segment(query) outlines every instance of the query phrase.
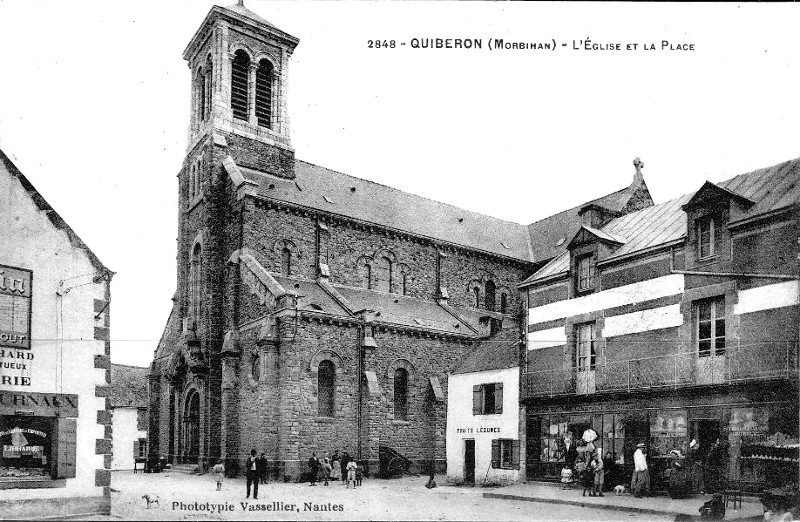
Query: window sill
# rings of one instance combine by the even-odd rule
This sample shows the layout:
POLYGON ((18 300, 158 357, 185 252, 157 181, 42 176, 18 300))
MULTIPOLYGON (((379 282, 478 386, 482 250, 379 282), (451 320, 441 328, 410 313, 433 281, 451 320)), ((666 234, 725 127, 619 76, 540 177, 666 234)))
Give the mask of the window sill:
POLYGON ((318 416, 314 418, 315 423, 316 422, 323 423, 333 423, 337 420, 335 419, 337 418, 333 417, 318 416))
POLYGON ((719 254, 715 254, 713 255, 701 258, 696 258, 693 267, 695 268, 704 266, 711 265, 719 261, 719 254))
POLYGON ((395 425, 399 425, 406 426, 411 425, 411 422, 407 420, 392 420, 392 424, 395 425))
POLYGON ((66 487, 66 479, 35 478, 23 479, 17 477, 13 478, 6 478, 0 479, 0 490, 11 489, 34 489, 57 488, 62 488, 66 487))

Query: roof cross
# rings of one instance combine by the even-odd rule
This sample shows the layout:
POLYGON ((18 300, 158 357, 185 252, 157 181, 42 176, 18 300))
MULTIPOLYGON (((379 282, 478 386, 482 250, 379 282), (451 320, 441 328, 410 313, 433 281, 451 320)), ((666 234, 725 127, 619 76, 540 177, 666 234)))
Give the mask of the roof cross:
POLYGON ((643 176, 641 170, 644 166, 644 162, 638 157, 636 157, 633 161, 633 165, 635 166, 636 170, 635 177, 634 175, 634 180, 639 179, 643 179, 643 176))

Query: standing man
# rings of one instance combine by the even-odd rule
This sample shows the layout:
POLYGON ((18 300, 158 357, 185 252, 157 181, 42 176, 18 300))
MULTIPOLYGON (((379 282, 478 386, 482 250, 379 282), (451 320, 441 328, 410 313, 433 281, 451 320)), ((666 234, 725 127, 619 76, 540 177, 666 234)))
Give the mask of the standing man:
POLYGON ((637 448, 633 455, 634 465, 634 470, 631 484, 631 488, 633 491, 636 498, 642 498, 642 492, 649 493, 650 481, 648 467, 644 450, 645 446, 644 442, 637 443, 637 448))
POLYGON ((259 480, 261 484, 266 484, 267 479, 268 467, 267 468, 268 462, 264 452, 263 451, 258 459, 257 468, 259 480))
POLYGON ((247 498, 250 498, 251 485, 252 483, 253 491, 253 498, 258 499, 258 460, 256 456, 256 450, 252 448, 250 456, 247 461, 246 470, 246 476, 247 498))
POLYGON ((310 477, 310 486, 316 486, 317 476, 319 472, 320 462, 317 456, 316 457, 316 452, 312 452, 312 456, 308 462, 310 477))

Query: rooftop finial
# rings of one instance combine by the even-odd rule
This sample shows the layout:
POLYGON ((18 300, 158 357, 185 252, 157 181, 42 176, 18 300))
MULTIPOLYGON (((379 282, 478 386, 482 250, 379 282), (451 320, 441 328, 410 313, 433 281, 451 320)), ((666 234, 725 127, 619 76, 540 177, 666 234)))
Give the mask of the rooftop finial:
POLYGON ((237 3, 240 6, 244 7, 244 0, 238 0, 237 3))
POLYGON ((633 161, 633 165, 635 166, 636 172, 634 178, 634 180, 643 179, 643 175, 642 174, 641 169, 644 168, 644 162, 638 157, 636 157, 633 161))

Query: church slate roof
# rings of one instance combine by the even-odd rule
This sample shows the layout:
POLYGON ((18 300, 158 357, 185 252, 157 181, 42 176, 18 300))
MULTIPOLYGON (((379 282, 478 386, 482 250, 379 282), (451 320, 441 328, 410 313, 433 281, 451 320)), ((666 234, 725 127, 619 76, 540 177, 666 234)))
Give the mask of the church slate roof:
MULTIPOLYGON (((344 305, 354 312, 367 309, 381 314, 375 319, 380 323, 412 328, 424 329, 467 336, 478 336, 479 316, 496 315, 485 311, 481 314, 477 313, 465 313, 460 309, 452 309, 452 314, 434 301, 396 294, 335 284, 330 286, 344 299, 344 305)), ((349 317, 354 315, 334 299, 317 281, 300 278, 284 276, 270 273, 285 290, 298 294, 298 308, 303 311, 318 312, 334 316, 349 317)))
POLYGON ((260 24, 262 24, 274 29, 278 29, 275 25, 271 23, 256 13, 249 9, 241 3, 237 3, 226 7, 224 9, 234 12, 242 16, 250 19, 260 24))
POLYGON ((123 407, 148 408, 148 380, 147 375, 150 368, 117 364, 111 364, 111 403, 112 407, 123 407))
MULTIPOLYGON (((360 310, 365 309, 380 312, 377 321, 384 323, 423 329, 430 329, 452 334, 458 334, 468 336, 476 336, 475 331, 469 327, 465 320, 459 320, 434 301, 378 291, 335 285, 336 289, 342 294, 354 310, 360 310)), ((478 324, 470 326, 477 328, 478 324)))
POLYGON ((282 178, 240 166, 240 170, 246 179, 256 184, 259 195, 267 198, 350 218, 400 231, 527 262, 532 261, 528 232, 525 226, 456 207, 298 160, 295 167, 296 179, 282 178))
MULTIPOLYGON (((666 202, 615 218, 603 227, 602 231, 619 238, 623 238, 627 241, 606 260, 612 260, 644 250, 673 242, 685 238, 687 234, 687 218, 683 206, 691 200, 695 193, 690 193, 666 202)), ((740 221, 800 204, 800 157, 769 167, 742 174, 716 185, 739 196, 755 202, 744 214, 740 221)), ((569 252, 564 252, 521 284, 522 286, 569 270, 569 252)))
POLYGON ((456 374, 462 374, 519 367, 519 332, 515 329, 503 330, 493 337, 478 344, 474 351, 464 358, 460 365, 451 373, 456 374))
POLYGON ((298 294, 298 306, 299 310, 317 311, 326 313, 332 315, 345 316, 350 314, 341 306, 326 292, 320 286, 316 281, 292 278, 271 273, 275 279, 285 290, 298 294))

